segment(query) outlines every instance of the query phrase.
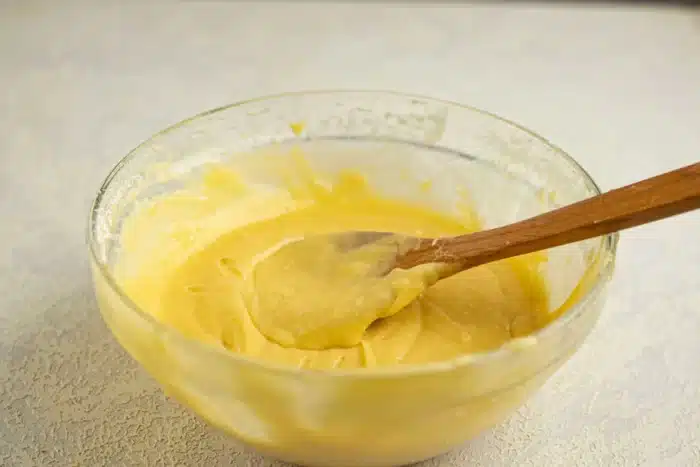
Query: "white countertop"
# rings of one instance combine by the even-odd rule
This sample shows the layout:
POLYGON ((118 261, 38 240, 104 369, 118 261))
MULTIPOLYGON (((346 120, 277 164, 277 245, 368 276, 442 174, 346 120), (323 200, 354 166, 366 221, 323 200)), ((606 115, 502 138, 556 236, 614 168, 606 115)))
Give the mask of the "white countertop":
MULTIPOLYGON (((236 449, 229 440, 162 395, 155 383, 116 345, 97 312, 89 280, 84 233, 88 207, 104 175, 131 148, 157 130, 201 110, 268 93, 315 88, 389 88, 465 102, 514 119, 546 136, 575 156, 606 189, 700 159, 700 11, 615 8, 440 6, 358 4, 354 6, 190 1, 170 4, 105 1, 101 6, 71 2, 7 1, 0 4, 0 242, 0 465, 7 466, 254 466, 275 464, 236 449)), ((429 466, 700 466, 700 214, 694 213, 623 234, 616 275, 602 319, 585 346, 517 415, 458 451, 428 462, 429 466)))

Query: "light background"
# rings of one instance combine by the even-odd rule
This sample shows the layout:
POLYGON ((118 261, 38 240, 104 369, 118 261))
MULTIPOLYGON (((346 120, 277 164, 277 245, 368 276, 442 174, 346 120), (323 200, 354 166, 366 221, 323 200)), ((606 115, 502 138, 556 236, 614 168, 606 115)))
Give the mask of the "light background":
MULTIPOLYGON (((0 399, 0 466, 158 466, 269 466, 272 462, 236 450, 227 439, 160 394, 154 382, 118 347, 99 317, 90 288, 84 234, 88 207, 104 175, 131 148, 160 128, 205 109, 268 93, 317 88, 381 88, 420 93, 468 103, 514 119, 546 136, 576 157, 606 189, 696 161, 700 156, 700 13, 696 10, 592 6, 501 6, 450 4, 439 6, 363 3, 354 5, 212 2, 68 2, 0 1, 0 399)), ((616 276, 602 320, 584 347, 527 406, 505 424, 469 443, 464 450, 427 462, 427 466, 700 466, 700 215, 695 213, 624 233, 621 241, 616 276)))

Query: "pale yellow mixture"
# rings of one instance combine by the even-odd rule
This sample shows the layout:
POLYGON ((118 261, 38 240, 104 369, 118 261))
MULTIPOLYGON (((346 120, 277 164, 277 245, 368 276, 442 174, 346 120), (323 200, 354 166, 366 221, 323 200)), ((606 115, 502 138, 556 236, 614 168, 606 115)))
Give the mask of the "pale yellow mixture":
POLYGON ((495 349, 514 338, 527 335, 547 324, 547 291, 538 266, 542 256, 532 255, 482 266, 434 283, 435 264, 407 271, 397 270, 380 280, 367 272, 367 255, 376 255, 378 250, 359 249, 348 263, 327 262, 329 244, 314 241, 270 255, 290 240, 316 234, 350 231, 382 231, 429 237, 466 233, 480 228, 475 213, 463 210, 450 216, 419 206, 379 196, 359 173, 347 172, 328 178, 301 167, 283 188, 249 183, 230 167, 212 165, 202 178, 176 193, 160 197, 136 210, 127 220, 123 236, 123 258, 116 275, 126 292, 140 307, 187 336, 249 356, 286 365, 317 369, 373 367, 441 361, 469 353, 495 349))

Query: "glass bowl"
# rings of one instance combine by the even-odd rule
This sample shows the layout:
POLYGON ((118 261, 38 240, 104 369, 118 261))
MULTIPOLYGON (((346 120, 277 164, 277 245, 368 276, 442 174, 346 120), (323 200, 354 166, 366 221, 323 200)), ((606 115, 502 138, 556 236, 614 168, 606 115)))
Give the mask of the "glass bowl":
POLYGON ((230 352, 224 348, 187 339, 175 329, 162 324, 132 302, 115 279, 114 268, 119 255, 123 221, 138 202, 175 190, 200 168, 214 161, 242 162, 256 153, 250 150, 276 142, 353 141, 371 145, 342 157, 323 150, 311 155, 312 163, 328 168, 356 167, 368 174, 373 185, 395 197, 410 198, 449 211, 457 192, 466 190, 486 227, 502 225, 598 194, 599 190, 588 174, 563 151, 527 129, 489 113, 458 104, 424 97, 377 91, 330 91, 279 95, 256 99, 212 110, 168 128, 137 147, 114 168, 100 189, 90 214, 88 239, 95 288, 101 313, 119 342, 170 394, 216 426, 263 454, 304 465, 379 466, 413 463, 449 451, 510 415, 579 348, 598 318, 613 269, 617 234, 550 250, 543 270, 550 289, 550 323, 532 336, 515 340, 496 350, 438 363, 374 369, 313 371, 281 366, 230 352), (371 141, 404 144, 404 150, 373 152, 371 141), (434 191, 429 197, 405 180, 433 181, 434 191))

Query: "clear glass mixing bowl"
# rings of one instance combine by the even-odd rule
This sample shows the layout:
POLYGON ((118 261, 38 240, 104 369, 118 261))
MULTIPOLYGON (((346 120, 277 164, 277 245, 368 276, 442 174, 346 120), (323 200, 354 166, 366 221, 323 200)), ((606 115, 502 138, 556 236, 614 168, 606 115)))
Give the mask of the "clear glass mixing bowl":
POLYGON ((120 343, 169 393, 216 426, 264 454, 306 465, 381 466, 411 463, 443 453, 507 417, 577 350, 598 318, 603 301, 603 291, 613 271, 617 234, 551 250, 544 270, 549 284, 552 322, 536 334, 493 351, 433 364, 376 369, 313 371, 279 366, 232 353, 223 348, 190 340, 137 307, 114 280, 114 265, 119 257, 122 223, 136 203, 176 189, 197 169, 213 161, 233 161, 257 147, 276 142, 336 139, 410 142, 405 151, 362 151, 341 157, 329 152, 312 156, 312 162, 328 168, 356 167, 366 172, 374 185, 394 196, 421 201, 449 211, 457 192, 466 189, 487 227, 511 222, 598 194, 599 189, 584 170, 564 152, 527 129, 496 116, 455 103, 396 93, 343 91, 288 94, 256 99, 209 111, 164 130, 136 148, 113 169, 99 191, 89 218, 89 244, 95 289, 103 317, 120 343), (435 189, 430 198, 407 185, 406 176, 432 181, 435 189))

